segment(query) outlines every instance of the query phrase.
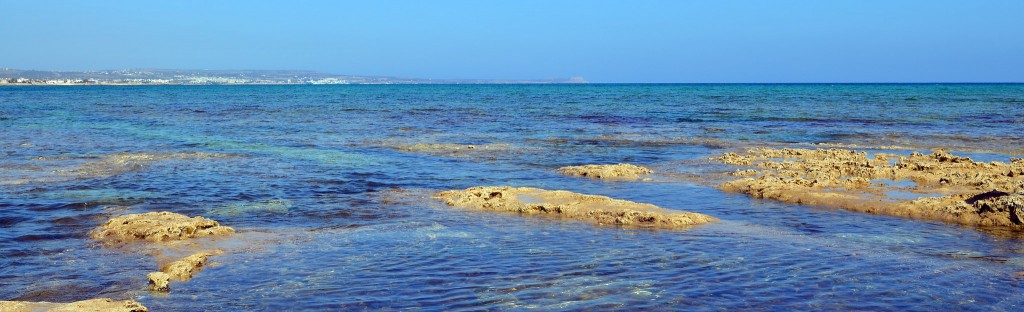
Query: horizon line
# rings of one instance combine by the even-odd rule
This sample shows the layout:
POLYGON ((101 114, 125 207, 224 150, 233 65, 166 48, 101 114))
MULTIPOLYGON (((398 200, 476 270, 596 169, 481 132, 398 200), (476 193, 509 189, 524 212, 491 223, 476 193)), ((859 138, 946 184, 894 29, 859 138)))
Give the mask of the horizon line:
MULTIPOLYGON (((514 83, 433 83, 437 84, 478 84, 483 85, 492 84, 496 85, 505 84, 1024 84, 1024 81, 795 81, 773 82, 681 82, 600 82, 586 81, 586 77, 578 76, 553 77, 541 78, 423 78, 387 75, 340 74, 321 70, 299 69, 201 69, 142 67, 115 69, 61 70, 29 69, 22 69, 7 67, 2 67, 0 70, 7 71, 67 72, 125 71, 130 70, 186 71, 293 71, 319 73, 340 76, 399 79, 434 81, 434 80, 471 81, 508 81, 514 83), (582 77, 586 82, 579 83, 555 82, 540 82, 548 80, 573 79, 582 77)), ((266 83, 236 83, 231 85, 271 85, 266 83)), ((31 79, 23 77, 0 77, 1 78, 15 79, 20 78, 31 79)), ((390 83, 394 84, 419 84, 417 83, 390 83)))

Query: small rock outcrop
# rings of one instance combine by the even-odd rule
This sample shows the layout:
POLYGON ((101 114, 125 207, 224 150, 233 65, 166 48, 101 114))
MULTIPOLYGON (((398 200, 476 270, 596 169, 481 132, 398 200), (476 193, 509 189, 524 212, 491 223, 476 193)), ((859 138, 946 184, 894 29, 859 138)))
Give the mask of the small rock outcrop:
POLYGON ((196 253, 170 263, 162 267, 160 271, 149 273, 147 276, 151 290, 164 292, 169 291, 169 281, 188 281, 197 273, 203 269, 207 262, 209 257, 223 253, 219 250, 205 251, 196 253))
MULTIPOLYGON (((199 238, 225 236, 235 232, 233 228, 221 225, 216 221, 199 216, 191 217, 180 214, 168 212, 149 212, 151 213, 132 214, 114 217, 92 231, 92 238, 102 241, 109 245, 122 244, 134 242, 142 242, 157 245, 199 238)), ((147 274, 150 290, 165 292, 170 290, 169 284, 170 280, 179 281, 187 281, 206 266, 209 257, 221 254, 220 250, 194 252, 188 256, 165 265, 158 271, 147 274)))
POLYGON ((557 169, 557 172, 565 175, 591 178, 595 179, 616 180, 639 180, 640 176, 653 173, 653 171, 645 167, 629 164, 614 164, 612 165, 594 165, 568 166, 557 169))
POLYGON ((154 291, 161 292, 166 292, 170 290, 169 283, 171 277, 169 274, 159 271, 147 274, 147 278, 149 281, 149 289, 154 291))
POLYGON ((434 198, 440 199, 450 206, 490 211, 507 212, 530 215, 539 215, 576 220, 601 225, 610 225, 668 229, 681 229, 716 221, 714 217, 697 213, 666 209, 654 205, 615 199, 603 196, 582 194, 565 191, 552 191, 525 187, 491 186, 481 186, 466 189, 445 191, 435 194, 434 198))
POLYGON ((152 212, 140 214, 131 214, 112 218, 91 232, 91 237, 111 244, 116 244, 137 241, 158 242, 165 242, 212 236, 219 236, 234 233, 234 228, 220 225, 217 221, 199 216, 191 217, 180 214, 168 212, 152 212))
POLYGON ((218 250, 195 253, 186 257, 173 262, 163 267, 161 271, 168 274, 172 278, 176 280, 186 281, 190 279, 204 267, 209 257, 222 253, 218 250))

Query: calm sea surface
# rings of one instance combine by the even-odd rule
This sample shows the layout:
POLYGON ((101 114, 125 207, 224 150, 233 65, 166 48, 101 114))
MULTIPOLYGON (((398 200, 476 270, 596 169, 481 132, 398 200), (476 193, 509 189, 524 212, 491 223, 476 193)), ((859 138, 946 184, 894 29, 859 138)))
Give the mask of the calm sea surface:
POLYGON ((814 148, 813 143, 827 143, 907 153, 941 147, 982 160, 1007 161, 1024 153, 1024 85, 408 85, 400 86, 246 86, 0 87, 0 300, 69 301, 99 297, 134 298, 155 311, 367 309, 480 310, 762 310, 1023 310, 1024 300, 1024 235, 995 234, 952 225, 778 203, 725 193, 682 177, 699 171, 706 157, 755 145, 814 148), (575 222, 468 211, 446 207, 423 196, 431 192, 481 185, 529 186, 601 195, 712 215, 724 221, 683 231, 658 231, 592 226, 575 222), (90 240, 86 232, 115 214, 164 211, 211 217, 240 231, 225 253, 189 282, 175 283, 167 296, 146 292, 145 274, 156 269, 155 256, 130 248, 106 248, 90 240), (648 165, 663 174, 648 183, 598 181, 561 176, 553 169, 567 165, 620 162, 648 165), (230 157, 158 160, 108 174, 69 175, 67 171, 114 153, 172 154, 187 152, 224 153, 230 157), (419 143, 472 144, 497 148, 457 154, 408 152, 393 147, 419 143))

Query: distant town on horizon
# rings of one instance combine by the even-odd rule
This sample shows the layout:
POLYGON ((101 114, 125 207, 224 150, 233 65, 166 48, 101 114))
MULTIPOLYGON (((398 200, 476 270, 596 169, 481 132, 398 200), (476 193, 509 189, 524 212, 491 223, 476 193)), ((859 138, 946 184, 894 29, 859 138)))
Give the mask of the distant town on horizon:
POLYGON ((24 70, 5 68, 0 68, 0 85, 258 85, 303 84, 325 85, 330 84, 545 84, 588 83, 583 77, 555 78, 532 80, 480 79, 429 79, 377 76, 339 75, 316 71, 296 70, 194 70, 172 69, 135 69, 113 70, 67 71, 24 70))

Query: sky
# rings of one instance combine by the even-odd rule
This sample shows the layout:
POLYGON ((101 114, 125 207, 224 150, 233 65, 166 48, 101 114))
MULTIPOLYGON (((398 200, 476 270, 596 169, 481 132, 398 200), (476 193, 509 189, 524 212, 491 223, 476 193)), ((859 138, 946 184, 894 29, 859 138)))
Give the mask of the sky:
POLYGON ((252 1, 100 1, 0 0, 0 67, 45 70, 88 70, 142 68, 181 69, 293 69, 322 71, 337 74, 446 79, 540 79, 578 76, 597 82, 1024 82, 1024 1, 946 0, 712 1, 560 1, 556 0, 474 1, 252 1))

